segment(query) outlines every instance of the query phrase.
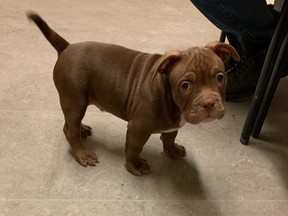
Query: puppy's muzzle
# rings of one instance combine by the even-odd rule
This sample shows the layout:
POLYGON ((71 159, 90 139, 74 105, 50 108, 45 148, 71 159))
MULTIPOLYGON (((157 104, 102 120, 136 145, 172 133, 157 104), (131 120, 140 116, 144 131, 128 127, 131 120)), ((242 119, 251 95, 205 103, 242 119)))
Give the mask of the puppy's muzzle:
POLYGON ((216 119, 221 119, 224 117, 225 111, 224 105, 220 95, 215 93, 208 96, 203 96, 203 95, 196 98, 192 103, 192 104, 191 108, 186 111, 184 116, 187 121, 192 124, 197 124, 201 122, 205 122, 212 121, 216 119))

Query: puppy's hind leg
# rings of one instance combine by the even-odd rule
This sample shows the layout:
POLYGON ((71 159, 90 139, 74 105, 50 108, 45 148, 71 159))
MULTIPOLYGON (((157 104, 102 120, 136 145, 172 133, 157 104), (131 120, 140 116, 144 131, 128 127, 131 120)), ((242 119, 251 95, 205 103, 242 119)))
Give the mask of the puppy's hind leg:
POLYGON ((81 122, 85 114, 87 107, 87 101, 83 98, 86 98, 82 96, 76 97, 74 94, 73 98, 70 97, 60 96, 60 101, 61 105, 65 118, 65 122, 63 130, 67 140, 72 148, 72 154, 76 161, 80 163, 82 166, 86 167, 87 165, 91 166, 95 166, 98 162, 96 154, 92 151, 89 150, 83 146, 82 139, 90 135, 91 135, 91 127, 81 124, 81 122))

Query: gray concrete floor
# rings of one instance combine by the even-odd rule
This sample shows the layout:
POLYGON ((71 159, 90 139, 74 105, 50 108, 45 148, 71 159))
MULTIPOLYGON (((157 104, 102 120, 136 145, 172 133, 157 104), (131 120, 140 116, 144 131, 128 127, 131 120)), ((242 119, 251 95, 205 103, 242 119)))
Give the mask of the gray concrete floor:
POLYGON ((0 141, 0 216, 39 215, 140 215, 149 216, 172 215, 179 216, 198 215, 205 216, 288 215, 288 206, 287 121, 288 102, 287 104, 288 79, 283 79, 278 89, 259 140, 252 139, 248 147, 240 145, 239 138, 249 105, 250 100, 236 103, 227 103, 227 113, 224 119, 212 123, 196 125, 186 125, 180 130, 177 141, 186 147, 188 155, 183 160, 175 161, 163 156, 159 135, 152 135, 145 147, 143 155, 150 163, 153 173, 140 177, 135 177, 125 171, 123 152, 125 137, 126 123, 107 113, 102 113, 94 107, 89 107, 84 122, 93 127, 95 134, 84 142, 97 153, 100 163, 97 167, 84 168, 77 164, 70 154, 68 144, 62 132, 63 119, 58 100, 58 96, 52 80, 52 70, 57 56, 55 51, 42 35, 35 25, 28 22, 25 16, 26 10, 36 10, 59 33, 71 43, 90 40, 116 43, 130 48, 153 53, 162 53, 170 49, 185 49, 191 46, 202 45, 219 38, 219 31, 202 16, 188 0, 162 0, 154 1, 124 0, 112 1, 88 0, 84 1, 70 0, 49 1, 39 0, 2 0, 0 6, 0 78, 0 141))

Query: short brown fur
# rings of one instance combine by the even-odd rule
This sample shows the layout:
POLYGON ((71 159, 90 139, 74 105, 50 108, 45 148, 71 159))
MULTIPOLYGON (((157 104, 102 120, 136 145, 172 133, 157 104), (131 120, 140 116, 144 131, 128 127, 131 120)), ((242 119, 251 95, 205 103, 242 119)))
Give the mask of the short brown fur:
POLYGON ((222 118, 225 112, 224 105, 224 100, 226 85, 226 76, 223 62, 229 55, 238 60, 238 54, 232 47, 226 44, 215 42, 207 44, 206 47, 195 47, 182 51, 175 50, 167 51, 164 55, 144 53, 116 45, 96 42, 86 42, 70 44, 50 28, 37 14, 30 12, 27 17, 35 22, 47 39, 58 52, 58 59, 54 68, 54 82, 59 94, 60 102, 65 118, 64 133, 72 149, 74 158, 83 166, 95 166, 98 161, 96 154, 83 146, 82 139, 91 135, 91 128, 81 123, 88 105, 94 105, 128 122, 125 151, 126 159, 125 168, 134 175, 139 176, 150 172, 150 168, 146 160, 139 157, 144 145, 152 133, 161 133, 161 139, 163 143, 164 152, 170 157, 178 159, 185 156, 186 152, 184 147, 175 143, 175 138, 179 129, 186 122, 197 124, 201 122, 222 118))

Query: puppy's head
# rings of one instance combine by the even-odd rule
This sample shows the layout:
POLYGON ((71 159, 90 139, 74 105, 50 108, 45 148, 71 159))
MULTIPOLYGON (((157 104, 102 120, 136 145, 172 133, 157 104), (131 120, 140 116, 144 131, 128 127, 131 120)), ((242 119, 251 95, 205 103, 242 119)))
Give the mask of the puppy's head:
POLYGON ((228 44, 216 42, 212 42, 203 47, 194 47, 184 51, 169 51, 165 54, 164 54, 159 62, 156 72, 165 73, 167 74, 171 89, 171 93, 175 103, 180 109, 185 120, 190 123, 195 124, 205 121, 210 121, 223 118, 225 111, 224 105, 227 79, 223 62, 229 58, 230 56, 239 61, 240 58, 236 50, 228 44))

